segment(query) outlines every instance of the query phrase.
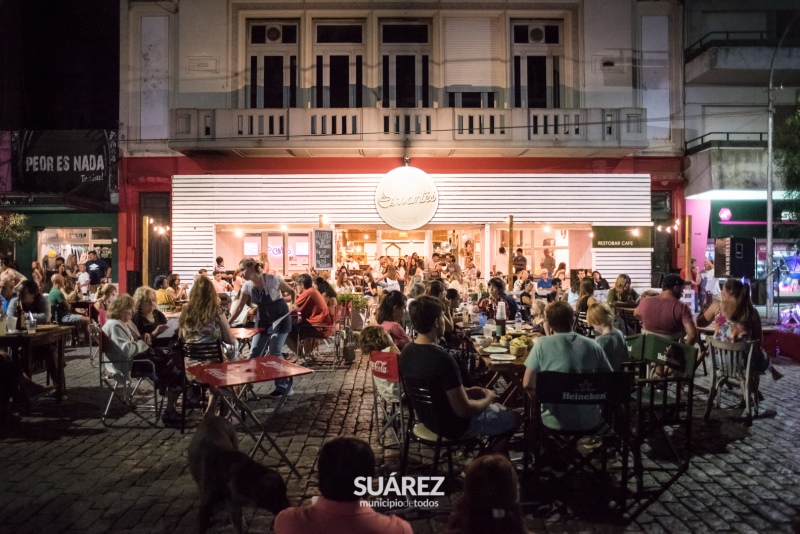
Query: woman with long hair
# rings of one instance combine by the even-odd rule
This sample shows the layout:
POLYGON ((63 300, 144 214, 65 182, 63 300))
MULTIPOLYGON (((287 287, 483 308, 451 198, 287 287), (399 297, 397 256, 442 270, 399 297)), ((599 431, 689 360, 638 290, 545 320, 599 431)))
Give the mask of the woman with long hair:
POLYGON ((89 328, 90 320, 88 316, 73 312, 71 304, 77 297, 77 289, 71 293, 66 291, 65 278, 58 274, 54 274, 51 278, 52 286, 47 298, 50 304, 52 317, 53 321, 63 325, 75 325, 88 343, 90 334, 89 328))
POLYGON ((579 298, 576 307, 578 321, 578 325, 588 330, 588 326, 586 323, 586 317, 589 307, 597 302, 594 296, 594 283, 593 279, 589 277, 586 277, 581 280, 580 287, 579 298))
POLYGON ((115 285, 108 283, 98 288, 95 294, 95 299, 94 308, 97 312, 97 321, 102 326, 106 323, 107 311, 118 294, 118 290, 115 285))
POLYGON ((602 276, 600 272, 596 270, 592 272, 592 278, 594 285, 595 290, 609 290, 609 285, 607 281, 602 276))
POLYGON ((336 290, 332 287, 328 281, 321 277, 317 277, 314 281, 314 285, 322 296, 324 297, 329 310, 329 314, 333 317, 335 308, 338 303, 336 290))
POLYGON ((570 285, 569 290, 567 293, 567 302, 575 308, 580 297, 580 285, 582 281, 585 277, 586 273, 585 269, 578 269, 576 275, 576 279, 570 279, 570 285))
POLYGON ((376 278, 375 281, 383 287, 385 291, 400 291, 399 275, 397 269, 393 264, 389 264, 386 268, 385 274, 376 278))
POLYGON ((397 270, 398 279, 400 287, 400 291, 404 291, 405 287, 406 280, 407 264, 405 258, 399 258, 396 266, 397 270))
POLYGON ((340 293, 351 293, 355 290, 353 282, 350 279, 346 269, 341 269, 337 275, 336 286, 336 291, 340 293))
POLYGON ((167 294, 171 297, 173 301, 184 300, 188 299, 188 285, 181 283, 180 275, 173 273, 168 276, 167 281, 167 294))
POLYGON ((773 380, 779 380, 784 375, 773 367, 763 348, 763 334, 760 315, 753 304, 750 295, 750 285, 735 279, 728 279, 723 285, 719 301, 714 301, 697 319, 697 326, 702 327, 714 323, 714 339, 733 343, 744 342, 755 342, 750 368, 752 373, 758 375, 763 374, 766 370, 770 370, 773 380))
POLYGON ((406 296, 398 290, 387 293, 382 300, 377 312, 376 320, 378 324, 388 332, 396 346, 401 350, 412 341, 402 326, 401 322, 405 313, 407 300, 406 296))
POLYGON ((562 280, 565 280, 566 276, 566 263, 564 262, 560 262, 556 268, 554 273, 552 273, 551 278, 558 278, 562 280))
POLYGON ((519 483, 514 469, 507 457, 497 454, 477 457, 467 468, 464 483, 464 493, 456 504, 450 516, 446 534, 526 534, 526 530, 520 504, 519 483))
POLYGON ((607 302, 612 311, 615 311, 616 306, 627 307, 634 307, 640 298, 636 291, 631 288, 631 278, 625 274, 620 274, 617 278, 613 287, 609 291, 607 297, 607 302))
POLYGON ((46 274, 44 269, 43 269, 38 261, 32 261, 32 279, 36 282, 40 289, 43 290, 46 283, 46 274))

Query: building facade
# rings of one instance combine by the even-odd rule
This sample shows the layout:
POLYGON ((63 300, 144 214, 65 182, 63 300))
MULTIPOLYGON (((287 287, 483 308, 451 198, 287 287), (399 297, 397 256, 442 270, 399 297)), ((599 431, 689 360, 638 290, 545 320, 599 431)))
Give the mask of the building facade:
POLYGON ((191 0, 179 3, 121 2, 120 137, 120 258, 124 270, 136 273, 160 246, 172 249, 171 267, 186 278, 221 255, 231 264, 246 251, 270 254, 271 263, 289 273, 309 265, 301 236, 321 223, 336 230, 336 253, 370 261, 375 255, 452 250, 471 255, 487 273, 500 246, 510 244, 506 216, 514 215, 513 248, 519 245, 535 270, 546 247, 570 267, 597 268, 608 278, 631 271, 639 286, 650 286, 649 272, 677 267, 674 238, 658 235, 637 247, 593 241, 596 227, 612 227, 650 234, 653 224, 683 216, 682 7, 673 3, 632 1, 507 3, 365 2, 303 4, 191 0), (439 204, 432 217, 413 228, 398 229, 387 224, 374 193, 384 175, 407 159, 433 181, 439 204), (147 201, 170 194, 172 209, 148 227, 147 201))

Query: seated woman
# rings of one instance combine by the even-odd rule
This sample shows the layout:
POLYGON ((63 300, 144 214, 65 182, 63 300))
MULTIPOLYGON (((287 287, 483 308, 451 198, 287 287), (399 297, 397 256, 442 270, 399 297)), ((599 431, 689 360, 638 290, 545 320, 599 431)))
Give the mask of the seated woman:
POLYGON ((593 271, 592 275, 592 279, 594 284, 594 290, 609 290, 609 286, 608 282, 604 279, 599 271, 593 271))
POLYGON ((173 273, 168 276, 167 281, 167 295, 172 299, 173 305, 175 301, 188 300, 188 284, 182 284, 180 277, 178 274, 173 273))
POLYGON ((446 289, 444 283, 440 279, 435 279, 428 282, 425 291, 425 295, 439 299, 444 312, 445 334, 451 333, 454 329, 454 323, 452 311, 450 307, 450 303, 446 300, 446 289))
POLYGON ((408 344, 411 340, 401 323, 406 310, 406 298, 401 291, 390 291, 382 300, 377 313, 377 323, 385 330, 389 333, 395 345, 401 350, 408 344))
POLYGON ((377 283, 383 287, 385 291, 399 291, 401 290, 399 281, 400 279, 399 275, 395 266, 390 264, 386 268, 385 274, 375 278, 376 283, 377 283))
POLYGON ((597 302, 593 295, 594 295, 594 283, 593 279, 587 277, 581 280, 579 298, 576 305, 577 319, 577 324, 581 334, 587 335, 589 330, 586 318, 589 306, 597 302))
POLYGON ((152 370, 148 364, 134 364, 133 360, 149 360, 154 364, 157 378, 156 387, 162 390, 166 387, 167 403, 162 420, 165 427, 180 428, 181 420, 175 406, 181 385, 180 374, 175 371, 181 367, 170 360, 170 356, 164 353, 157 354, 151 350, 152 338, 149 333, 142 335, 132 321, 134 313, 134 299, 126 294, 121 294, 110 304, 108 310, 108 318, 102 330, 111 342, 103 348, 106 358, 112 363, 107 363, 105 371, 122 379, 129 378, 131 371, 146 372, 152 370))
POLYGON ((555 270, 551 275, 552 278, 558 278, 562 280, 562 281, 566 279, 567 274, 566 269, 566 262, 560 262, 555 270))
MULTIPOLYGON (((52 319, 50 303, 47 296, 41 294, 38 284, 33 280, 26 279, 17 286, 18 290, 18 296, 11 298, 8 308, 8 315, 10 320, 16 319, 21 305, 23 316, 23 321, 31 317, 35 320, 38 326, 50 324, 52 319)), ((57 367, 57 356, 54 345, 48 345, 46 351, 43 351, 45 358, 45 363, 49 372, 52 377, 58 376, 56 371, 57 367)))
POLYGON ((242 269, 237 268, 232 276, 231 280, 231 284, 234 292, 238 293, 246 281, 244 279, 242 275, 242 269))
MULTIPOLYGON (((192 289, 188 303, 183 309, 179 318, 180 338, 184 343, 212 343, 222 340, 227 346, 223 345, 223 357, 232 357, 236 342, 215 289, 208 277, 203 276, 197 279, 192 289)), ((212 393, 209 397, 206 413, 216 413, 216 396, 212 393)), ((193 380, 190 366, 198 363, 185 357, 186 373, 188 379, 193 380)))
POLYGON ((523 308, 528 308, 529 310, 535 297, 534 295, 535 287, 533 279, 525 279, 522 288, 522 292, 520 295, 520 302, 523 308))
POLYGON ((151 288, 144 286, 136 289, 133 296, 135 312, 132 319, 134 324, 142 335, 149 334, 153 342, 152 346, 167 346, 169 343, 169 339, 161 339, 157 337, 168 329, 167 324, 167 320, 163 313, 157 309, 157 301, 156 292, 151 288))
POLYGON ((514 282, 514 291, 522 291, 526 280, 529 278, 529 274, 527 270, 523 269, 516 273, 516 278, 514 282))
POLYGON ((606 303, 601 302, 597 302, 589 306, 586 317, 586 322, 589 327, 593 328, 596 334, 595 340, 602 348, 610 364, 613 371, 622 371, 622 364, 630 360, 630 355, 626 345, 624 337, 621 331, 614 326, 615 320, 614 314, 606 303))
POLYGON ((174 306, 175 301, 174 292, 170 293, 168 283, 168 276, 160 275, 154 279, 153 287, 157 296, 157 305, 174 306))
MULTIPOLYGON (((373 352, 387 352, 399 355, 401 351, 394 343, 388 331, 381 326, 368 326, 361 331, 359 338, 359 343, 362 354, 368 356, 373 352)), ((392 383, 385 380, 376 378, 375 384, 382 398, 392 401, 399 401, 400 395, 400 389, 398 384, 392 383)))
POLYGON ((114 300, 117 296, 118 292, 117 287, 109 283, 98 288, 95 297, 95 301, 94 308, 97 314, 96 320, 102 327, 106 321, 107 311, 114 300))
POLYGON ((350 293, 354 292, 354 284, 350 281, 349 276, 345 269, 341 269, 337 275, 336 286, 336 291, 340 293, 350 293))
POLYGON ((89 329, 90 321, 89 317, 81 314, 72 312, 70 301, 74 299, 77 295, 77 289, 72 293, 67 293, 65 289, 65 281, 64 277, 58 274, 54 274, 51 278, 52 287, 48 295, 53 321, 62 325, 77 325, 79 333, 83 333, 84 338, 88 344, 89 338, 89 329))
POLYGON ((615 281, 614 287, 609 290, 607 297, 607 302, 612 311, 615 311, 617 306, 624 307, 630 307, 632 308, 636 306, 640 298, 636 291, 631 288, 631 278, 625 274, 620 274, 615 281))
MULTIPOLYGON (((720 296, 722 300, 713 302, 697 319, 697 326, 703 327, 713 323, 715 332, 713 337, 718 340, 732 343, 747 342, 756 342, 751 359, 750 366, 751 374, 762 375, 766 370, 770 370, 773 380, 777 381, 784 375, 773 367, 763 348, 763 334, 760 316, 751 301, 749 284, 743 284, 740 280, 728 279, 723 286, 720 296)), ((754 383, 758 388, 758 379, 754 383)))

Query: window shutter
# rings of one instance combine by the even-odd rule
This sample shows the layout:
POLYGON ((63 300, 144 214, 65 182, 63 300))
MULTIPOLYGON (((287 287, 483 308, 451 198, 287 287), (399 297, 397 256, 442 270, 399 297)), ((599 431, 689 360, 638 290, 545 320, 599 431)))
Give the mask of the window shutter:
POLYGON ((456 86, 469 86, 486 88, 500 85, 498 68, 501 61, 499 23, 497 19, 475 18, 449 18, 444 20, 444 39, 445 85, 449 87, 456 86))

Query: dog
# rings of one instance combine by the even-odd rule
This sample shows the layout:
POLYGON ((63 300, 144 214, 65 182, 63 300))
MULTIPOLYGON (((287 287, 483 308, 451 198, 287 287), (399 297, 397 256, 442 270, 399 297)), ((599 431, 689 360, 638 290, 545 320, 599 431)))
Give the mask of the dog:
POLYGON ((234 427, 224 417, 212 416, 204 419, 199 425, 188 449, 189 468, 199 490, 201 498, 199 513, 199 533, 204 534, 209 526, 215 504, 224 503, 229 512, 236 532, 241 534, 243 526, 242 505, 252 505, 269 510, 276 515, 282 510, 289 507, 285 482, 275 470, 264 466, 252 459, 246 454, 238 450, 238 439, 234 427))

